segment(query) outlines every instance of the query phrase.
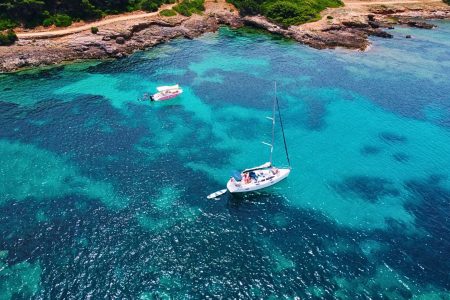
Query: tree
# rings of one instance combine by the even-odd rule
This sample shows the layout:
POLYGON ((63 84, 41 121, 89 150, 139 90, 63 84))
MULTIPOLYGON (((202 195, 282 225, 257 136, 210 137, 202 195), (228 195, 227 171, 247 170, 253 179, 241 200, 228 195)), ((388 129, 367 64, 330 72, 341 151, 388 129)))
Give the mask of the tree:
POLYGON ((28 27, 32 27, 37 25, 41 23, 43 19, 43 15, 45 4, 45 2, 40 0, 17 0, 19 1, 6 0, 4 4, 6 8, 6 13, 10 18, 14 20, 18 20, 24 23, 28 27))
POLYGON ((102 11, 94 6, 89 0, 82 0, 81 3, 81 7, 84 20, 85 19, 97 19, 101 17, 102 15, 102 11))
POLYGON ((147 0, 143 0, 145 1, 141 2, 141 9, 146 11, 153 12, 157 11, 159 7, 159 3, 155 2, 157 1, 147 0))

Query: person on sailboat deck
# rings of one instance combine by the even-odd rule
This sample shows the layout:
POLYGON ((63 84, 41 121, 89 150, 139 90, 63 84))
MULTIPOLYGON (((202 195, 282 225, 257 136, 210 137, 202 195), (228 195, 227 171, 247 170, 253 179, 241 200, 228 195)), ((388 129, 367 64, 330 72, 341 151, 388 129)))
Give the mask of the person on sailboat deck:
POLYGON ((243 173, 243 174, 242 178, 244 183, 247 184, 251 182, 251 178, 248 173, 243 173))

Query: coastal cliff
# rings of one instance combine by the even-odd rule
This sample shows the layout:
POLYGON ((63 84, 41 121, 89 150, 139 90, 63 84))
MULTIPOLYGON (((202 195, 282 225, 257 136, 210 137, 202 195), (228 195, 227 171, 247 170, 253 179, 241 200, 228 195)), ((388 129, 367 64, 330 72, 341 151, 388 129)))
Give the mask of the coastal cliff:
POLYGON ((13 45, 5 47, 0 47, 0 72, 8 72, 30 67, 53 64, 80 59, 121 58, 138 50, 142 50, 178 37, 193 38, 207 32, 216 31, 221 24, 237 28, 245 25, 261 28, 275 34, 279 34, 318 49, 341 47, 350 49, 365 50, 369 45, 369 36, 375 36, 390 38, 389 28, 398 24, 428 29, 434 26, 415 20, 417 18, 450 18, 450 7, 441 2, 413 2, 404 0, 404 3, 396 2, 345 2, 345 7, 328 9, 323 11, 321 20, 296 26, 283 27, 275 24, 261 16, 249 16, 241 17, 233 6, 223 1, 205 1, 206 11, 201 15, 165 17, 158 15, 140 19, 132 19, 100 26, 98 33, 94 34, 89 30, 59 35, 55 34, 31 36, 19 35, 19 41, 13 45))

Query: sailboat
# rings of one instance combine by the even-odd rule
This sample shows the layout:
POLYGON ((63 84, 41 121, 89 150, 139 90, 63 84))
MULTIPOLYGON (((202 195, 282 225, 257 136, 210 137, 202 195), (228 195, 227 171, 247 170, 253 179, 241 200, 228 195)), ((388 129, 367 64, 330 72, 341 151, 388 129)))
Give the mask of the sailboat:
POLYGON ((269 161, 259 166, 246 169, 240 172, 235 172, 227 183, 227 189, 224 189, 211 194, 206 198, 213 199, 218 197, 228 191, 231 193, 242 193, 251 192, 266 188, 276 184, 289 176, 291 169, 287 145, 278 101, 276 89, 276 82, 275 84, 275 95, 273 103, 272 116, 266 118, 272 121, 272 139, 271 143, 262 142, 266 145, 270 147, 270 152, 269 161), (282 131, 286 156, 288 163, 288 168, 283 168, 275 167, 272 162, 275 138, 275 112, 278 111, 278 114, 282 131))

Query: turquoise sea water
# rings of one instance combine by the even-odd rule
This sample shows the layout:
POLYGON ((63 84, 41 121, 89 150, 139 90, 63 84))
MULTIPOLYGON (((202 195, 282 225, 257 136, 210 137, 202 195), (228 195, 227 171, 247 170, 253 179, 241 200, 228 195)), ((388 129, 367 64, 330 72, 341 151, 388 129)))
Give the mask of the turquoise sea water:
MULTIPOLYGON (((371 50, 363 53, 343 50, 320 51, 256 31, 227 29, 192 40, 176 40, 122 60, 80 63, 0 76, 0 299, 103 299, 201 299, 205 298, 248 299, 450 299, 450 45, 450 23, 438 22, 436 31, 402 28, 393 29, 394 40, 374 39, 371 50), (267 191, 243 197, 225 196, 217 201, 206 200, 208 194, 224 187, 231 171, 266 162, 269 149, 260 142, 270 140, 270 122, 264 117, 271 114, 273 82, 277 81, 293 170, 288 179, 267 191), (136 100, 159 85, 180 83, 185 91, 181 97, 163 104, 136 100)), ((276 133, 275 165, 286 165, 280 132, 276 133)))

